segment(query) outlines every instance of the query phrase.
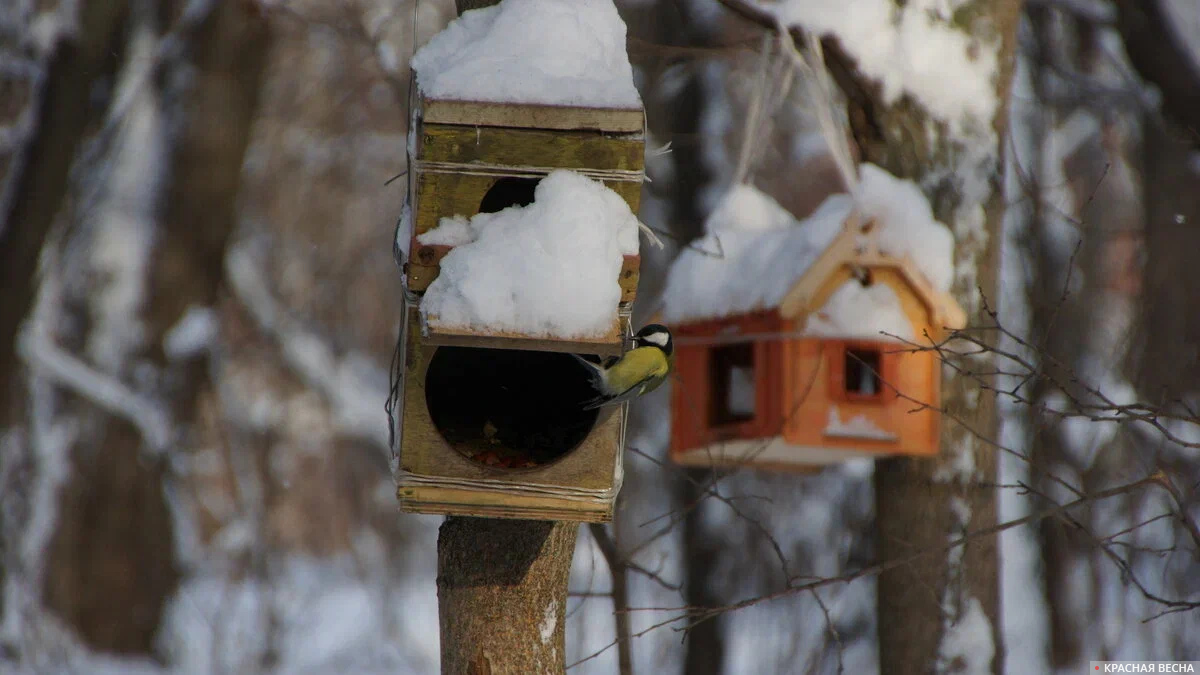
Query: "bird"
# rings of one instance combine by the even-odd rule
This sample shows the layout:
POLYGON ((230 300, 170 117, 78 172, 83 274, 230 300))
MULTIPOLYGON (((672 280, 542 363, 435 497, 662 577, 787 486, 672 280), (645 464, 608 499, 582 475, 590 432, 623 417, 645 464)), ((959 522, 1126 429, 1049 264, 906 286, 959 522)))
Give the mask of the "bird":
POLYGON ((617 359, 611 360, 604 364, 596 364, 576 354, 572 354, 576 360, 587 368, 592 386, 598 395, 582 404, 585 410, 623 402, 653 391, 665 381, 673 367, 673 340, 670 330, 661 324, 648 324, 633 337, 635 347, 617 359))

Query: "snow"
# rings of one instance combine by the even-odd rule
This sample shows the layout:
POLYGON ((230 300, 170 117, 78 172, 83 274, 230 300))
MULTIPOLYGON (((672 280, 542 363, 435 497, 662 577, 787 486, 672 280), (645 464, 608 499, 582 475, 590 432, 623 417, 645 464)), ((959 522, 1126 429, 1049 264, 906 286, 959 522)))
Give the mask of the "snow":
POLYGON ((410 256, 410 250, 412 231, 412 221, 410 205, 406 202, 403 207, 397 224, 394 245, 395 250, 401 254, 397 264, 402 264, 408 260, 410 256))
POLYGON ((865 219, 876 218, 877 231, 875 235, 880 252, 897 257, 909 256, 935 289, 942 291, 949 291, 954 275, 954 239, 950 229, 935 219, 929 202, 919 187, 911 181, 901 179, 872 164, 864 163, 859 166, 860 183, 855 193, 857 210, 865 219))
POLYGON ((830 436, 890 441, 898 440, 896 435, 877 426, 864 415, 857 415, 844 422, 840 418, 839 412, 836 406, 830 406, 827 425, 823 433, 830 436))
POLYGON ((163 340, 163 349, 168 358, 175 360, 190 358, 208 349, 218 336, 219 321, 215 311, 210 308, 191 304, 182 316, 165 334, 163 340))
POLYGON ((740 184, 730 189, 706 221, 706 235, 681 252, 670 270, 663 296, 663 316, 668 323, 721 317, 776 307, 790 288, 840 231, 853 203, 847 195, 835 195, 829 198, 807 219, 798 221, 771 198, 752 186, 740 184))
POLYGON ((421 303, 421 312, 432 326, 515 332, 527 335, 573 338, 606 335, 615 323, 621 295, 618 279, 624 256, 638 253, 638 220, 621 197, 600 183, 570 171, 558 170, 548 175, 536 188, 534 202, 525 207, 510 207, 496 213, 442 219, 438 227, 422 236, 428 240, 461 242, 463 232, 469 232, 471 241, 459 244, 442 259, 440 273, 427 290, 421 303))
POLYGON ((626 51, 626 27, 611 0, 506 0, 499 5, 465 12, 414 54, 411 62, 421 91, 428 97, 442 99, 621 108, 641 108, 641 101, 633 81, 633 72, 626 51))
MULTIPOLYGON (((374 578, 375 568, 367 576, 360 573, 363 561, 348 555, 327 561, 294 556, 278 561, 278 577, 270 580, 249 578, 233 581, 219 575, 203 574, 186 580, 167 608, 161 643, 173 670, 180 673, 251 672, 271 653, 280 659, 274 673, 348 672, 363 673, 417 673, 434 671, 439 660, 435 592, 432 584, 423 584, 419 576, 391 584, 384 578, 374 578)), ((376 568, 384 562, 371 560, 367 567, 376 568)))
POLYGON ((912 323, 902 309, 899 298, 891 287, 881 283, 864 286, 856 280, 849 280, 836 290, 821 309, 809 315, 804 328, 806 334, 816 336, 839 337, 855 337, 880 340, 898 339, 912 341, 914 337, 912 323))
POLYGON ((967 597, 964 610, 955 622, 948 626, 946 633, 941 643, 939 657, 944 667, 938 672, 953 672, 965 675, 986 675, 992 673, 992 664, 995 654, 995 646, 991 624, 979 600, 973 597, 967 597))
MULTIPOLYGON (((664 293, 664 318, 669 322, 717 318, 775 307, 841 230, 853 207, 864 220, 873 218, 875 225, 871 235, 880 253, 898 257, 909 257, 935 290, 948 291, 954 278, 954 241, 949 229, 933 217, 931 206, 915 183, 897 178, 870 163, 859 166, 860 181, 852 197, 835 193, 810 216, 800 222, 770 197, 749 184, 738 184, 729 189, 705 222, 706 235, 681 252, 670 271, 664 293)), ((877 336, 881 330, 911 340, 913 330, 891 290, 878 284, 865 288, 840 288, 823 311, 823 316, 810 321, 811 329, 823 335, 844 334, 877 336)))
POLYGON ((156 37, 149 29, 140 28, 132 33, 130 48, 130 65, 120 79, 114 93, 114 109, 125 110, 103 202, 96 211, 91 260, 93 277, 98 280, 95 305, 91 310, 94 325, 89 334, 87 352, 100 369, 112 374, 122 374, 146 339, 142 311, 149 295, 146 285, 156 243, 156 200, 167 172, 166 120, 156 101, 152 88, 140 86, 151 68, 156 37))
POLYGON ((756 409, 756 399, 755 372, 753 367, 732 367, 730 372, 727 402, 728 411, 734 415, 754 417, 756 409))
POLYGON ((476 238, 471 228, 471 222, 464 215, 441 219, 437 227, 422 234, 417 237, 418 243, 425 245, 435 245, 458 246, 469 243, 476 238))
POLYGON ((822 36, 835 36, 862 72, 879 83, 884 103, 890 105, 906 95, 914 99, 934 117, 957 129, 989 126, 999 106, 993 82, 998 73, 999 38, 981 41, 954 23, 963 20, 954 15, 964 0, 914 0, 899 4, 889 0, 786 0, 777 5, 763 5, 787 25, 800 25, 822 36))
POLYGON ((539 633, 542 645, 548 645, 552 639, 557 626, 558 608, 558 600, 552 599, 547 605, 544 611, 543 619, 539 624, 539 633))

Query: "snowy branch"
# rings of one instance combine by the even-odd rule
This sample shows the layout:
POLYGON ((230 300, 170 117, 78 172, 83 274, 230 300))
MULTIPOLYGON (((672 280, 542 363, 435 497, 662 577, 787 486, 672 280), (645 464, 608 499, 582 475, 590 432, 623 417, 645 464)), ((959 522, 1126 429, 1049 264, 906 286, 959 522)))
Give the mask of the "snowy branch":
POLYGON ((338 357, 324 339, 290 316, 274 297, 262 272, 260 263, 246 246, 232 246, 226 258, 226 275, 232 291, 247 309, 262 331, 279 343, 284 360, 308 385, 321 394, 331 407, 333 419, 339 431, 349 436, 369 442, 389 452, 387 426, 383 406, 388 397, 387 373, 365 355, 354 352, 338 357))
POLYGON ((114 377, 101 372, 59 347, 47 337, 28 328, 20 334, 18 352, 24 362, 35 372, 89 400, 105 410, 124 419, 137 428, 147 446, 155 453, 165 452, 174 438, 174 425, 168 410, 153 400, 134 391, 114 377))

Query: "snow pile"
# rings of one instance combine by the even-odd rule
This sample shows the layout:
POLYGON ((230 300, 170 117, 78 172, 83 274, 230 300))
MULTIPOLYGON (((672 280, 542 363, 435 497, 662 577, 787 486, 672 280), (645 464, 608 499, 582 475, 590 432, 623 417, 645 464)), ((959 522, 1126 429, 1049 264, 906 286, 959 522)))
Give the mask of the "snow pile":
POLYGON ((638 109, 641 105, 626 50, 626 27, 611 0, 506 0, 496 6, 465 12, 419 50, 411 60, 421 91, 430 98, 638 109))
POLYGON ((776 307, 793 285, 840 231, 852 204, 847 195, 835 195, 826 200, 813 215, 803 221, 798 221, 770 197, 750 185, 737 185, 729 191, 706 221, 706 235, 681 252, 669 273, 664 294, 664 319, 669 322, 715 318, 776 307))
POLYGON ((896 257, 909 256, 935 289, 948 292, 953 280, 954 239, 949 229, 934 218, 930 204, 918 187, 911 181, 900 179, 872 164, 864 163, 859 166, 860 181, 855 194, 858 211, 864 219, 876 219, 875 239, 881 252, 896 257))
MULTIPOLYGON (((863 220, 875 220, 870 236, 881 253, 899 258, 909 257, 935 290, 948 291, 954 276, 953 256, 954 242, 949 228, 934 219, 930 205, 915 183, 897 178, 874 165, 862 164, 854 198, 841 194, 832 195, 808 218, 800 222, 771 198, 750 185, 736 185, 727 192, 705 223, 706 235, 681 252, 668 275, 664 299, 664 319, 669 322, 693 321, 775 308, 840 232, 853 207, 863 220)), ((913 330, 893 290, 879 283, 866 287, 854 282, 845 284, 832 295, 823 309, 810 317, 808 329, 817 334, 880 338, 880 331, 911 340, 913 330)))
POLYGON ((914 338, 912 324, 902 308, 898 297, 890 286, 880 283, 864 286, 856 280, 849 280, 836 290, 821 309, 809 315, 804 328, 805 333, 816 336, 851 337, 879 340, 893 339, 888 336, 910 341, 914 338))
POLYGON ((768 5, 786 25, 801 25, 817 34, 836 36, 862 72, 880 84, 885 103, 891 104, 904 95, 912 97, 933 116, 955 127, 987 128, 999 107, 993 81, 998 75, 999 36, 984 43, 955 24, 954 11, 963 3, 944 0, 911 0, 898 6, 891 0, 786 0, 778 5, 768 5))
POLYGON ((538 183, 534 202, 524 207, 511 207, 496 213, 442 219, 438 227, 417 238, 422 243, 452 243, 456 245, 441 261, 440 274, 427 289, 420 310, 431 326, 514 332, 531 336, 592 337, 608 333, 615 323, 621 295, 618 279, 624 256, 638 254, 638 222, 624 199, 602 184, 570 171, 557 170, 538 183))
POLYGON ((899 440, 895 434, 879 427, 864 415, 857 415, 845 421, 841 420, 836 406, 830 406, 827 424, 823 434, 836 437, 891 441, 899 440))

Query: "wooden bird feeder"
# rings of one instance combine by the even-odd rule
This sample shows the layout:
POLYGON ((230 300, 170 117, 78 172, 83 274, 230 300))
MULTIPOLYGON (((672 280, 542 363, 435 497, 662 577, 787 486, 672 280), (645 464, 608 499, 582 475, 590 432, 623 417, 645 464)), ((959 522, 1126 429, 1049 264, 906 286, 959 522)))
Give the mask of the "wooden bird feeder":
MULTIPOLYGON (((403 262, 409 291, 421 295, 439 274, 440 262, 453 247, 421 244, 416 238, 437 226, 443 217, 498 211, 509 206, 530 204, 537 182, 555 169, 569 169, 601 182, 621 196, 637 214, 644 172, 645 118, 643 108, 596 108, 430 99, 422 94, 415 82, 411 85, 413 114, 410 149, 409 194, 412 227, 409 260, 403 262)), ((438 327, 435 319, 424 326, 430 344, 480 346, 486 338, 495 347, 620 354, 623 338, 616 323, 608 335, 571 346, 503 332, 480 333, 438 327)), ((626 255, 618 279, 622 292, 621 303, 628 308, 634 301, 640 273, 640 256, 626 255)))
POLYGON ((453 247, 424 245, 416 239, 449 216, 467 216, 532 203, 535 183, 555 169, 570 169, 606 184, 637 211, 643 176, 645 118, 642 108, 608 109, 430 99, 420 94, 414 81, 409 165, 410 259, 403 261, 406 280, 398 494, 403 511, 488 517, 601 522, 609 520, 623 474, 621 462, 627 414, 625 405, 583 411, 583 403, 594 395, 586 371, 569 354, 621 355, 629 335, 629 315, 639 277, 639 256, 626 256, 618 280, 622 291, 612 330, 598 338, 562 339, 501 331, 448 328, 420 312, 421 297, 440 272, 440 262, 453 247))
POLYGON ((841 232, 786 293, 777 307, 740 315, 676 325, 676 382, 673 388, 671 456, 678 464, 699 466, 738 465, 809 471, 853 457, 895 455, 932 456, 938 454, 940 419, 934 409, 915 410, 917 401, 940 406, 941 363, 933 351, 913 351, 912 346, 884 336, 804 334, 809 317, 823 312, 830 297, 846 283, 885 284, 895 295, 916 339, 943 337, 946 330, 965 326, 965 314, 949 294, 935 290, 910 259, 881 254, 873 242, 871 222, 861 223, 852 213, 841 232))

